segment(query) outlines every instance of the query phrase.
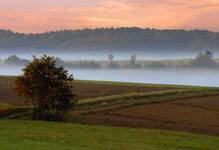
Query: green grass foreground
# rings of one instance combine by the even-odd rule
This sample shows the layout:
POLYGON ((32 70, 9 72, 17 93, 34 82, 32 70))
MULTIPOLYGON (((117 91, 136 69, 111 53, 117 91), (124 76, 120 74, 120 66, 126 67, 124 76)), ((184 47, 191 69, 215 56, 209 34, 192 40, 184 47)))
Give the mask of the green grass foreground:
POLYGON ((217 150, 219 146, 219 137, 208 136, 204 135, 165 131, 161 130, 145 129, 120 128, 101 126, 94 126, 84 125, 69 123, 59 123, 43 122, 31 121, 9 120, 0 120, 0 149, 9 150, 7 149, 14 150, 40 150, 66 150, 70 149, 75 150, 139 150, 217 150))

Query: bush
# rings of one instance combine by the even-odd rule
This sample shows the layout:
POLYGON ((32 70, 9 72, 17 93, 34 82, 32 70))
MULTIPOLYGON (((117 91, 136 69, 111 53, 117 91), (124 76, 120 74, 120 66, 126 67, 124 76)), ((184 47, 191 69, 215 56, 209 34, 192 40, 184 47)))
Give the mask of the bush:
POLYGON ((34 57, 32 62, 27 65, 23 70, 23 75, 17 77, 15 82, 16 88, 15 88, 20 97, 25 98, 31 99, 34 106, 33 119, 40 120, 61 120, 68 110, 72 109, 75 103, 75 96, 72 92, 71 85, 68 83, 73 80, 73 76, 68 74, 68 72, 61 66, 57 66, 54 58, 46 56, 42 56, 44 57, 38 58, 34 57))

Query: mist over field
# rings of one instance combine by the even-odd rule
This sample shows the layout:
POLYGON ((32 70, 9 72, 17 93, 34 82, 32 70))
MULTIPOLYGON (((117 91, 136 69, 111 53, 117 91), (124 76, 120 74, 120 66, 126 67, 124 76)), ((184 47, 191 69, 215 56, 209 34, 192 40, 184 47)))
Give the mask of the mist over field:
MULTIPOLYGON (((218 78, 219 74, 219 68, 179 68, 175 67, 169 68, 165 68, 154 66, 156 67, 144 68, 105 68, 107 67, 99 68, 88 68, 90 67, 82 68, 78 68, 66 67, 69 73, 73 74, 75 79, 80 80, 93 80, 108 81, 131 82, 141 83, 164 84, 190 85, 201 86, 206 86, 219 87, 219 82, 218 78)), ((50 56, 58 57, 63 60, 74 61, 87 60, 91 60, 95 61, 101 65, 105 66, 109 63, 107 54, 97 54, 99 53, 91 55, 85 54, 56 54, 50 56)), ((5 54, 1 56, 0 75, 19 75, 22 73, 22 69, 25 65, 12 64, 8 65, 3 65, 4 59, 8 58, 11 54, 5 54)), ((173 64, 173 65, 177 64, 177 61, 181 61, 184 62, 184 59, 181 59, 180 56, 178 57, 161 56, 156 58, 151 57, 147 57, 147 55, 141 55, 137 54, 138 58, 137 57, 139 63, 143 64, 142 60, 145 60, 146 63, 151 60, 159 61, 168 64, 173 64)), ((126 54, 122 55, 119 54, 115 55, 114 53, 114 61, 123 64, 129 63, 130 59, 130 54, 126 54)), ((24 59, 31 60, 32 55, 41 56, 44 54, 31 54, 17 54, 17 57, 24 59)), ((192 55, 189 57, 184 58, 195 58, 195 54, 193 57, 192 55)))
MULTIPOLYGON (((32 56, 35 56, 39 57, 43 55, 46 55, 55 57, 59 57, 60 59, 67 60, 107 60, 109 54, 113 54, 115 60, 129 60, 131 55, 134 54, 136 54, 138 58, 138 60, 169 60, 180 59, 195 58, 199 53, 200 52, 186 53, 181 52, 177 53, 166 53, 165 55, 165 52, 161 53, 146 52, 130 51, 126 52, 114 51, 105 51, 101 52, 97 51, 87 52, 67 52, 60 50, 60 52, 53 52, 53 50, 48 50, 51 52, 28 52, 30 51, 24 52, 15 52, 17 51, 10 52, 10 50, 6 50, 8 49, 4 50, 1 50, 0 53, 0 59, 4 59, 7 58, 12 55, 16 55, 17 56, 24 59, 32 59, 32 56)), ((215 52, 217 53, 214 53, 214 57, 219 57, 219 53, 215 52)))
MULTIPOLYGON (((83 52, 61 52, 63 50, 60 50, 60 52, 52 52, 53 51, 51 50, 47 50, 51 52, 7 52, 11 50, 1 50, 4 52, 0 52, 0 59, 4 59, 12 55, 16 54, 18 57, 26 59, 31 59, 33 55, 38 57, 44 55, 44 54, 50 56, 58 57, 65 60, 107 60, 109 54, 113 54, 115 60, 128 60, 132 54, 137 54, 139 60, 144 59, 150 60, 177 59, 190 58, 194 58, 196 57, 198 53, 197 52, 189 53, 169 53, 167 54, 159 52, 161 53, 146 52, 148 53, 142 52, 133 51, 125 52, 107 51, 99 52, 101 51, 83 52)), ((218 56, 219 58, 219 53, 214 53, 216 58, 218 56)))
MULTIPOLYGON (((219 82, 218 78, 219 74, 219 69, 218 71, 214 70, 195 70, 197 71, 191 70, 134 70, 128 69, 122 70, 110 69, 112 70, 106 69, 68 69, 69 73, 72 73, 77 80, 91 80, 110 81, 131 82, 138 83, 142 83, 163 84, 168 84, 187 85, 206 86, 210 86, 219 87, 219 82)), ((1 67, 0 74, 3 75, 17 75, 21 74, 21 71, 22 67, 1 67)))
POLYGON ((98 80, 115 81, 130 82, 168 84, 192 85, 207 86, 219 86, 218 75, 219 77, 219 62, 217 58, 219 57, 219 33, 205 30, 193 30, 189 31, 183 30, 165 30, 134 28, 100 28, 96 29, 70 30, 64 30, 34 34, 28 34, 18 33, 8 30, 0 30, 0 75, 20 75, 22 68, 31 61, 33 55, 39 57, 45 54, 54 57, 59 65, 63 65, 69 72, 74 74, 75 79, 90 80, 98 80), (112 58, 109 58, 110 54, 112 58))

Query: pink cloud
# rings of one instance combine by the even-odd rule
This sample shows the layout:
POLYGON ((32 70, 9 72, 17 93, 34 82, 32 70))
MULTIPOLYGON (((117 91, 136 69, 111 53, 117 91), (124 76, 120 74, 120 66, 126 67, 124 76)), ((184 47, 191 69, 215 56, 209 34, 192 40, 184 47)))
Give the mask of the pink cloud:
POLYGON ((21 32, 41 32, 66 28, 82 28, 89 27, 93 28, 98 27, 115 26, 113 27, 128 26, 150 27, 159 28, 184 28, 189 29, 198 28, 202 28, 219 31, 219 23, 216 21, 219 17, 219 0, 186 0, 182 1, 176 0, 124 0, 82 0, 78 1, 72 0, 40 0, 36 1, 30 0, 19 0, 19 3, 11 0, 0 0, 1 5, 0 8, 0 28, 6 28, 21 32))

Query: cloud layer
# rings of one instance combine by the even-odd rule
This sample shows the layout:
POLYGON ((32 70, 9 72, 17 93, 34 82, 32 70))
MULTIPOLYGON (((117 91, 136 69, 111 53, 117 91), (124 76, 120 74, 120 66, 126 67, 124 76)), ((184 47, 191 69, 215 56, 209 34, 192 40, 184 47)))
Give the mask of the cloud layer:
POLYGON ((219 0, 185 0, 181 1, 177 0, 124 0, 82 0, 78 1, 72 0, 40 0, 36 1, 32 0, 17 0, 16 2, 13 0, 0 0, 0 28, 4 28, 11 29, 15 31, 28 33, 33 32, 43 32, 51 30, 66 29, 84 28, 107 27, 136 26, 146 28, 146 27, 155 28, 165 28, 206 29, 215 31, 219 31, 219 8, 219 0))

